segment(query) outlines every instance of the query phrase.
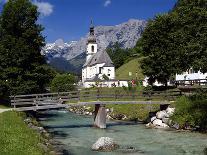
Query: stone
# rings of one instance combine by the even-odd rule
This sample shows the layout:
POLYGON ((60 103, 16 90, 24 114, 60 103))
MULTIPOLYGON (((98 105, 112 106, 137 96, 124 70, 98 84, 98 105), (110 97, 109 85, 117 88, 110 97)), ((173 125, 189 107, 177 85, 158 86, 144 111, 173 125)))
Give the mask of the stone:
POLYGON ((114 141, 114 139, 107 137, 103 137, 99 138, 96 142, 96 143, 93 144, 91 149, 95 151, 111 151, 117 149, 119 147, 118 144, 117 145, 114 141))
POLYGON ((166 124, 170 123, 169 122, 169 118, 162 118, 162 122, 166 124))
POLYGON ((168 128, 170 127, 166 124, 164 123, 163 122, 160 126, 164 128, 168 128))
POLYGON ((49 150, 47 146, 41 143, 38 143, 37 146, 45 152, 49 152, 47 151, 49 150))
POLYGON ((152 117, 150 120, 152 123, 156 118, 157 120, 156 116, 152 117))
POLYGON ((161 126, 162 124, 162 120, 158 119, 157 119, 152 122, 153 124, 153 125, 157 126, 161 126))
POLYGON ((159 111, 156 113, 156 117, 159 119, 161 119, 165 117, 169 117, 169 116, 164 109, 163 111, 159 111))
POLYGON ((109 120, 113 120, 113 118, 109 115, 108 115, 105 117, 109 120))
POLYGON ((91 107, 87 107, 84 109, 89 110, 91 109, 91 107))
POLYGON ((154 128, 156 126, 150 122, 151 123, 146 124, 146 127, 149 128, 154 128))
POLYGON ((175 108, 170 108, 169 106, 166 110, 166 113, 170 116, 172 116, 175 110, 175 108))
POLYGON ((172 127, 178 130, 180 128, 179 124, 176 123, 172 125, 172 127))
POLYGON ((33 121, 29 118, 27 118, 23 121, 26 123, 31 123, 33 121))

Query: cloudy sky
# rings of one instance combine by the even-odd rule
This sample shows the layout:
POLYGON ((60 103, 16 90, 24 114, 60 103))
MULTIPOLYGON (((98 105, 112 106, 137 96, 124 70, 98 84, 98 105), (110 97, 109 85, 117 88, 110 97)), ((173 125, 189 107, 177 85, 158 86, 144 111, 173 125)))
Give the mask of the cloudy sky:
MULTIPOLYGON (((94 21, 94 25, 115 25, 127 21, 132 18, 135 19, 142 19, 147 20, 154 17, 157 14, 168 12, 175 4, 177 0, 33 0, 33 3, 38 6, 39 11, 41 12, 41 16, 38 22, 42 24, 45 28, 43 33, 46 38, 46 42, 53 42, 59 38, 63 38, 66 43, 72 40, 78 40, 82 36, 83 36, 87 33, 91 17, 94 21)), ((0 0, 0 9, 7 0, 0 0)))

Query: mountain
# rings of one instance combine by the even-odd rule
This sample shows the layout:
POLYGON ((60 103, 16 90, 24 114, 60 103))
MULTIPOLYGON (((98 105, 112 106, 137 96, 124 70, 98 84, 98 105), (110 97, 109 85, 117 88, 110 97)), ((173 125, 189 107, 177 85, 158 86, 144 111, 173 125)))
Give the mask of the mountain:
MULTIPOLYGON (((63 39, 59 39, 53 43, 49 43, 42 49, 42 53, 46 58, 49 64, 50 63, 52 62, 52 66, 56 67, 56 68, 61 69, 64 71, 73 71, 77 72, 77 68, 81 70, 80 66, 85 62, 85 58, 82 53, 84 53, 86 49, 86 46, 87 38, 89 34, 88 34, 84 37, 83 37, 78 41, 72 41, 68 43, 64 43, 63 39), (66 67, 63 65, 73 65, 73 67, 66 67), (58 67, 57 68, 56 65, 58 63, 58 67), (80 64, 77 67, 76 64, 80 64), (76 69, 72 69, 74 66, 76 69), (70 63, 66 63, 65 61, 69 62, 70 63), (58 62, 63 61, 64 59, 64 62, 58 62), (55 62, 54 64, 54 60, 55 58, 55 62)), ((119 42, 123 49, 124 48, 130 48, 134 47, 137 41, 141 36, 142 32, 143 32, 146 25, 146 21, 142 20, 131 19, 127 22, 125 22, 121 24, 113 26, 99 26, 95 27, 95 33, 99 49, 105 49, 109 46, 110 46, 116 42, 119 42)))

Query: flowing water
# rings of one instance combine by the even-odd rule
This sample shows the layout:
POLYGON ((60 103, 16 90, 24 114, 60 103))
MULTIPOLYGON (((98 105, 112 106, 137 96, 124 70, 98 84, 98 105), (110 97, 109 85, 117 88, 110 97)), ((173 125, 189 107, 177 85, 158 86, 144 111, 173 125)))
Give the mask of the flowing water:
POLYGON ((65 111, 52 111, 44 112, 44 117, 48 118, 41 122, 50 132, 55 134, 54 139, 58 141, 64 145, 66 150, 70 151, 70 154, 77 155, 120 155, 124 154, 137 155, 200 155, 204 154, 204 148, 207 147, 207 135, 203 134, 187 132, 169 131, 164 130, 160 129, 146 129, 144 125, 140 124, 121 122, 117 122, 107 121, 107 129, 98 129, 92 127, 93 120, 93 116, 82 116, 78 115, 65 111), (91 151, 91 145, 96 142, 96 140, 101 137, 109 137, 113 138, 121 146, 118 150, 111 152, 97 152, 91 151), (136 149, 126 149, 132 147, 136 149))

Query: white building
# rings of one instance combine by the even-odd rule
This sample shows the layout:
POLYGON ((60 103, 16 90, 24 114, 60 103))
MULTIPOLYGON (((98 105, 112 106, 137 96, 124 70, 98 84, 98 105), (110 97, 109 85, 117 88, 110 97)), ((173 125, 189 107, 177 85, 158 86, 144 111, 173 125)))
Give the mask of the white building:
POLYGON ((181 74, 176 74, 176 81, 179 82, 179 81, 184 84, 190 84, 192 80, 193 81, 196 80, 194 81, 206 82, 207 78, 207 73, 203 73, 199 71, 194 71, 192 68, 188 70, 189 71, 184 72, 181 74))
POLYGON ((91 23, 90 29, 90 33, 87 42, 86 61, 82 69, 82 82, 84 87, 89 88, 87 87, 91 87, 94 85, 106 87, 111 87, 115 85, 118 86, 128 86, 127 81, 121 81, 115 80, 115 68, 109 56, 105 50, 99 50, 98 47, 96 40, 96 38, 94 32, 94 27, 91 23))

